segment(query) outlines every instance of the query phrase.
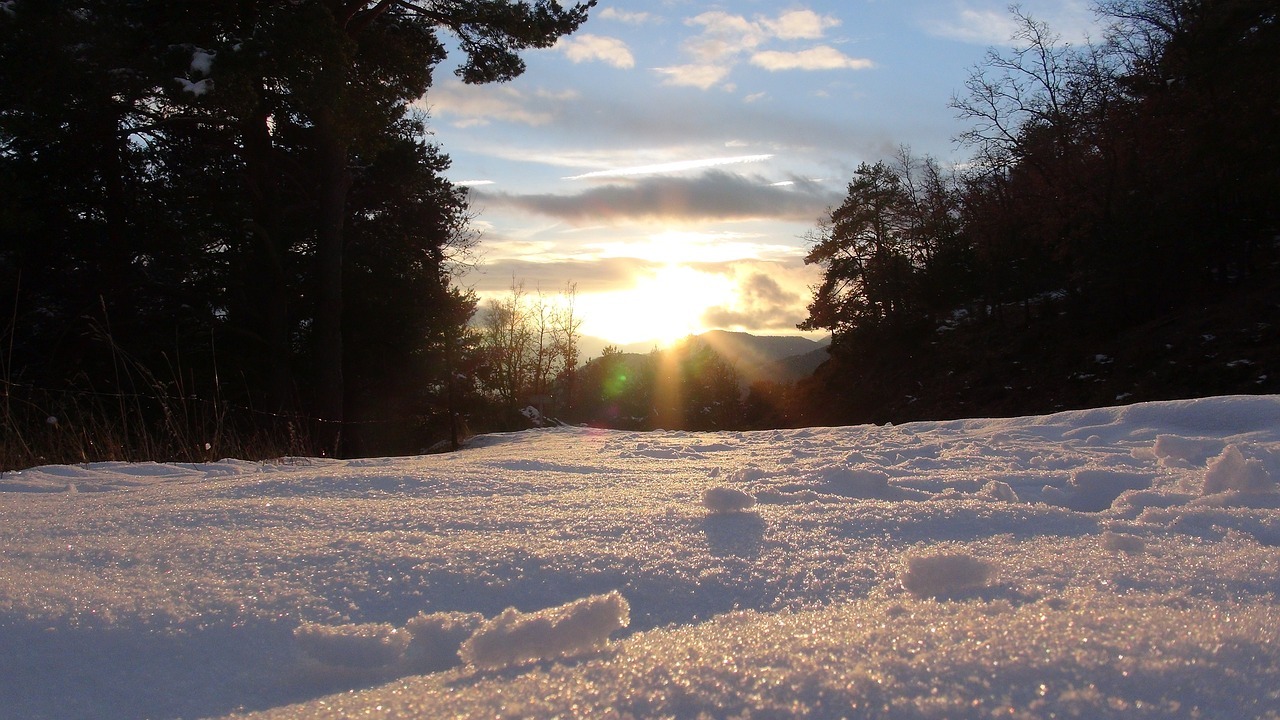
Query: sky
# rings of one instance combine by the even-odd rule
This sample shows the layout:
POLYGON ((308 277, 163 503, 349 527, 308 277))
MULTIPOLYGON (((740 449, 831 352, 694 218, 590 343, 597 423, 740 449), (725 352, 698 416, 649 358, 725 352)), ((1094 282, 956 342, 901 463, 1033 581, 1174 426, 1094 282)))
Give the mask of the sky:
MULTIPOLYGON (((551 297, 573 282, 583 332, 615 343, 666 342, 714 328, 765 334, 795 334, 821 270, 802 261, 819 219, 839 204, 858 164, 890 159, 901 145, 947 164, 964 162, 969 151, 952 141, 965 127, 948 104, 989 48, 1005 46, 1013 30, 1008 6, 1000 0, 913 1, 853 0, 786 3, 740 0, 722 2, 601 0, 583 27, 551 48, 526 52, 527 73, 505 85, 465 86, 450 72, 459 62, 452 56, 421 103, 434 137, 454 162, 447 177, 468 189, 480 241, 474 267, 460 279, 484 300, 508 293, 513 282, 551 297)), ((1021 7, 1070 42, 1101 35, 1087 1, 1032 0, 1021 7)))

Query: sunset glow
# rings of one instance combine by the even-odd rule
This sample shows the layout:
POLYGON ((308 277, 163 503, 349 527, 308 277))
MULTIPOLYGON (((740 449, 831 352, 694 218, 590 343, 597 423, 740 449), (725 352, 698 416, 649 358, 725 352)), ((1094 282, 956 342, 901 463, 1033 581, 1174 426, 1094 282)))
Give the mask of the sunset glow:
MULTIPOLYGON (((469 85, 443 72, 424 102, 433 138, 450 152, 450 177, 466 187, 482 238, 481 267, 463 281, 484 299, 504 295, 514 280, 551 293, 575 283, 586 334, 617 345, 670 340, 716 328, 760 334, 797 334, 819 275, 803 262, 815 223, 840 204, 858 164, 886 158, 901 144, 943 163, 962 161, 953 139, 964 126, 946 104, 990 46, 1009 42, 1006 1, 984 0, 925 8, 908 3, 850 3, 808 0, 782 7, 742 0, 669 4, 617 0, 595 10, 581 31, 549 48, 525 54, 529 71, 512 83, 469 85)), ((1083 4, 1025 0, 1024 9, 1073 41, 1087 36, 1094 18, 1083 4)))
POLYGON ((680 265, 669 265, 637 278, 634 286, 619 291, 581 295, 578 300, 584 322, 582 330, 585 334, 608 338, 619 343, 653 341, 663 347, 683 337, 704 331, 703 317, 707 310, 722 303, 735 294, 732 280, 722 275, 714 275, 680 265))

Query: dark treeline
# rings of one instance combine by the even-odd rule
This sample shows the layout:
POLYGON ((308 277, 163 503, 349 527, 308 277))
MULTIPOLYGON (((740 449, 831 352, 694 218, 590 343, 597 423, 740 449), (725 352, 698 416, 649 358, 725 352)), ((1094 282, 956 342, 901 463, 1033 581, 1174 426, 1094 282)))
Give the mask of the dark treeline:
POLYGON ((467 83, 503 82, 523 72, 520 50, 548 46, 580 25, 592 3, 337 0, 177 3, 158 0, 16 1, 0 7, 0 378, 6 468, 48 460, 222 457, 227 454, 356 453, 416 450, 429 437, 447 437, 455 366, 466 354, 475 299, 452 282, 453 265, 472 245, 465 194, 441 177, 449 159, 426 138, 425 118, 415 107, 446 55, 439 34, 451 34, 464 56, 457 73, 467 83))
POLYGON ((825 271, 802 327, 833 332, 832 359, 784 402, 801 423, 866 422, 1039 412, 1133 401, 1280 389, 1280 292, 1277 259, 1280 240, 1280 12, 1270 0, 1105 0, 1098 9, 1110 23, 1104 43, 1078 48, 1060 42, 1046 26, 1013 9, 1021 30, 1015 51, 989 54, 951 103, 971 126, 960 139, 976 152, 968 167, 952 172, 904 150, 893 158, 858 168, 846 198, 816 230, 808 260, 825 271))

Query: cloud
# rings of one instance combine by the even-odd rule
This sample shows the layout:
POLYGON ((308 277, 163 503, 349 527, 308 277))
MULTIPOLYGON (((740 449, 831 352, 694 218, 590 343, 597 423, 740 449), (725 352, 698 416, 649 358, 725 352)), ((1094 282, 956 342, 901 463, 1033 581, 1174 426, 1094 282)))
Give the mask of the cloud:
POLYGON ((810 10, 795 10, 784 13, 774 20, 762 20, 762 24, 776 37, 783 40, 814 39, 822 37, 827 29, 840 25, 840 20, 833 17, 820 15, 810 10))
POLYGON ((1007 10, 959 7, 951 17, 937 18, 926 23, 926 28, 933 34, 952 39, 975 44, 1005 44, 1018 28, 1007 10))
POLYGON ((639 25, 653 22, 657 22, 661 19, 649 12, 632 12, 624 11, 611 7, 607 7, 599 13, 598 18, 618 21, 629 24, 639 25))
POLYGON ((686 25, 702 27, 702 34, 684 42, 684 49, 702 62, 710 62, 730 58, 734 55, 754 49, 766 39, 767 34, 760 24, 749 21, 745 17, 720 11, 709 11, 686 20, 686 25))
POLYGON ((771 71, 790 70, 827 70, 844 69, 859 70, 874 67, 872 60, 850 57, 829 46, 824 45, 797 52, 765 51, 754 54, 751 59, 752 64, 771 71))
POLYGON ((800 294, 786 290, 772 277, 761 272, 755 272, 738 283, 738 296, 732 306, 717 306, 709 308, 704 312, 702 320, 706 326, 730 329, 770 330, 795 329, 796 324, 804 319, 803 299, 800 294))
POLYGON ((573 195, 547 194, 514 195, 473 190, 473 196, 490 206, 503 206, 553 217, 575 224, 628 221, 717 221, 775 219, 814 221, 839 200, 838 196, 812 184, 789 187, 776 187, 766 180, 713 170, 694 177, 659 176, 595 187, 573 195))
POLYGON ((690 87, 706 90, 716 85, 730 73, 732 67, 706 64, 686 65, 656 68, 656 72, 665 76, 663 85, 690 87))
MULTIPOLYGON (((774 277, 787 277, 786 268, 774 265, 767 274, 751 267, 748 275, 737 284, 737 297, 729 304, 710 307, 703 312, 703 324, 710 328, 741 329, 748 331, 795 331, 796 324, 805 318, 805 297, 803 293, 786 290, 774 277)), ((789 283, 796 278, 787 278, 789 283)))
POLYGON ((555 293, 563 289, 567 282, 575 283, 579 293, 596 293, 613 291, 633 285, 637 275, 655 270, 661 264, 641 259, 617 257, 611 258, 563 259, 548 262, 508 258, 492 258, 463 277, 463 284, 483 295, 502 294, 510 289, 513 277, 518 282, 524 282, 526 290, 533 292, 555 293))
POLYGON ((827 29, 840 25, 838 18, 821 15, 810 10, 795 10, 784 12, 774 17, 757 16, 753 19, 717 10, 702 13, 686 20, 685 25, 700 28, 699 34, 685 41, 681 48, 694 61, 689 64, 658 68, 658 72, 666 76, 663 84, 693 87, 706 90, 722 83, 744 57, 751 56, 755 64, 774 69, 805 69, 862 68, 870 66, 870 61, 849 58, 827 46, 796 52, 774 50, 762 51, 761 47, 772 41, 814 40, 823 37, 827 29))
POLYGON ((434 116, 452 119, 452 124, 458 127, 486 125, 496 121, 536 126, 546 125, 561 117, 565 103, 579 98, 576 91, 565 91, 556 93, 544 91, 526 92, 509 85, 466 85, 456 80, 447 80, 435 86, 424 98, 428 111, 434 116))
POLYGON ((556 44, 556 48, 561 50, 570 61, 576 63, 599 61, 620 69, 629 69, 634 67, 635 63, 634 57, 626 43, 617 38, 588 34, 565 38, 556 44))
POLYGON ((753 155, 687 160, 637 166, 623 167, 590 172, 564 178, 568 180, 626 177, 631 176, 670 173, 735 164, 759 162, 773 158, 772 154, 753 155))
MULTIPOLYGON (((929 34, 971 44, 1008 46, 1018 29, 1018 24, 1006 3, 986 0, 955 2, 949 11, 933 12, 919 21, 921 25, 929 34)), ((1046 0, 1030 0, 1019 5, 1021 10, 1037 20, 1046 21, 1053 32, 1072 42, 1081 42, 1099 29, 1090 3, 1080 0, 1054 1, 1046 0)))

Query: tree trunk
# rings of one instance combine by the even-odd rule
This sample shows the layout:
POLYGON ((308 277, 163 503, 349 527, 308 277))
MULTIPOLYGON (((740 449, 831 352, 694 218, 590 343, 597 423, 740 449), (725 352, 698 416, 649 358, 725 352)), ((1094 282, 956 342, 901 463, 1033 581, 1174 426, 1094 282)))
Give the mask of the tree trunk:
POLYGON ((290 289, 285 267, 288 242, 284 236, 283 208, 285 203, 280 186, 280 171, 272 157, 272 145, 267 116, 264 112, 244 122, 242 155, 253 209, 253 243, 245 290, 255 318, 253 330, 264 351, 265 360, 253 364, 263 366, 267 407, 271 412, 291 414, 297 411, 295 390, 291 371, 292 355, 290 344, 289 304, 290 289))
POLYGON ((320 421, 319 440, 324 451, 341 456, 345 415, 344 354, 342 322, 343 308, 344 229, 348 194, 352 183, 348 162, 348 143, 342 139, 331 113, 324 113, 316 125, 319 163, 317 195, 316 268, 317 296, 314 343, 316 370, 314 390, 317 416, 320 421))

